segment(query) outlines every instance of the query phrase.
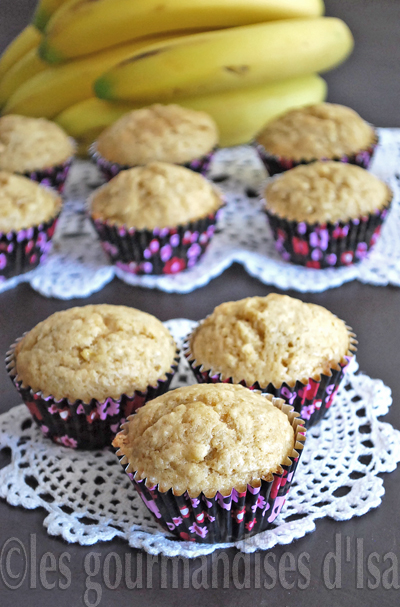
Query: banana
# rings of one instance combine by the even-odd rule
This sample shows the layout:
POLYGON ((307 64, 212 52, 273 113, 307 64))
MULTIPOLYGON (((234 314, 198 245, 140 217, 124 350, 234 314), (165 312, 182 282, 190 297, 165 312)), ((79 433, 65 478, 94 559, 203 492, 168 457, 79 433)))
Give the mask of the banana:
POLYGON ((204 111, 211 115, 217 123, 220 134, 220 146, 226 147, 248 143, 264 125, 279 115, 288 110, 320 102, 326 98, 327 87, 325 81, 318 76, 312 75, 299 78, 281 81, 248 89, 239 89, 202 97, 196 97, 192 99, 181 99, 180 104, 191 109, 204 111))
POLYGON ((46 36, 40 51, 43 58, 50 63, 58 63, 79 56, 91 53, 137 38, 162 33, 196 29, 215 29, 289 18, 319 17, 324 11, 323 0, 245 0, 157 0, 70 0, 53 15, 46 28, 46 36))
POLYGON ((35 75, 45 70, 48 66, 38 55, 37 48, 33 48, 10 68, 0 80, 0 108, 4 105, 14 92, 24 83, 35 75))
POLYGON ((44 31, 48 22, 51 17, 67 0, 40 0, 35 11, 32 22, 39 31, 44 31))
MULTIPOLYGON (((206 112, 212 116, 218 125, 221 146, 237 145, 249 142, 264 125, 278 115, 292 108, 320 102, 326 97, 326 84, 323 79, 315 75, 308 75, 302 77, 249 88, 235 90, 201 97, 189 98, 174 101, 185 107, 206 112)), ((127 112, 139 106, 111 103, 92 98, 78 104, 66 110, 55 119, 70 135, 87 145, 96 139, 101 131, 127 112)))
POLYGON ((29 51, 34 48, 37 48, 41 39, 41 35, 37 28, 32 25, 28 25, 8 46, 3 53, 0 59, 0 80, 8 70, 29 51))
POLYGON ((191 96, 209 94, 303 75, 313 72, 325 71, 343 61, 352 49, 353 41, 349 28, 340 20, 335 18, 316 18, 279 21, 197 34, 172 41, 159 48, 149 47, 142 53, 137 53, 99 78, 94 86, 97 97, 109 100, 144 102, 156 99, 163 101, 191 96))
POLYGON ((56 117, 54 119, 68 134, 77 139, 88 138, 93 134, 92 142, 102 130, 114 122, 124 114, 136 108, 131 104, 120 104, 110 103, 93 97, 80 102, 65 110, 56 117))
MULTIPOLYGON (((52 118, 69 106, 93 96, 93 83, 103 72, 143 48, 143 41, 136 41, 125 45, 104 51, 100 53, 59 66, 51 66, 28 80, 18 88, 8 100, 3 109, 4 114, 14 113, 28 116, 52 118)), ((164 44, 164 39, 157 38, 157 44, 152 40, 155 46, 164 44)))

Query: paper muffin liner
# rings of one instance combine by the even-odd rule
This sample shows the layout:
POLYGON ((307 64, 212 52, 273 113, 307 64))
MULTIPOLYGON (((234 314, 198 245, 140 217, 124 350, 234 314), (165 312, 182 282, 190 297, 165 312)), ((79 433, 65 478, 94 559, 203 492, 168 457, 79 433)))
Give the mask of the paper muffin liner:
POLYGON ((349 336, 349 348, 345 356, 336 364, 330 367, 329 374, 319 374, 309 378, 306 384, 298 380, 292 386, 284 382, 278 388, 271 382, 264 386, 257 382, 248 386, 245 380, 234 382, 232 377, 226 378, 221 374, 198 363, 191 351, 190 345, 193 334, 196 329, 186 337, 183 347, 183 353, 198 383, 237 383, 252 390, 259 390, 263 393, 271 394, 275 397, 283 399, 298 413, 305 422, 305 427, 308 428, 318 423, 325 415, 333 403, 348 366, 357 349, 356 336, 350 327, 346 326, 349 336))
POLYGON ((352 265, 361 261, 365 258, 378 239, 383 222, 389 211, 392 198, 385 206, 367 215, 344 222, 307 224, 306 222, 289 221, 264 208, 274 237, 276 249, 285 261, 315 269, 336 268, 352 265))
MULTIPOLYGON (((217 221, 224 203, 221 198, 221 207, 205 217, 170 228, 156 228, 152 230, 145 229, 139 230, 116 225, 99 219, 90 218, 99 237, 103 249, 113 264, 125 271, 137 275, 153 274, 151 275, 174 274, 193 267, 204 254, 214 234, 217 221)), ((89 216, 90 214, 90 200, 89 202, 89 216)))
POLYGON ((177 496, 171 487, 166 493, 161 491, 158 485, 153 485, 146 480, 135 479, 136 472, 132 470, 127 458, 120 450, 116 452, 121 464, 148 509, 161 526, 181 540, 203 543, 218 543, 235 542, 265 531, 270 528, 283 507, 305 444, 306 434, 303 421, 293 409, 282 400, 265 395, 273 404, 286 414, 294 430, 295 439, 292 453, 284 460, 276 473, 272 474, 270 480, 258 479, 247 485, 246 492, 233 488, 228 495, 218 492, 212 496, 202 493, 194 497, 187 492, 177 496))
POLYGON ((179 359, 179 353, 178 349, 170 371, 165 374, 165 379, 158 380, 156 384, 143 391, 135 390, 132 395, 123 394, 119 399, 108 398, 103 401, 93 399, 88 403, 78 400, 71 402, 67 398, 57 399, 52 396, 46 396, 40 391, 34 391, 30 386, 24 386, 17 373, 16 366, 16 347, 23 335, 10 348, 6 356, 6 368, 9 376, 35 421, 45 436, 49 438, 54 442, 64 446, 76 449, 98 449, 110 445, 122 422, 130 415, 149 400, 156 398, 168 390, 172 379, 178 367, 179 359))
POLYGON ((379 141, 378 133, 374 130, 374 139, 371 145, 365 149, 361 150, 354 154, 348 155, 344 155, 340 157, 314 159, 310 160, 295 160, 276 155, 270 154, 258 141, 253 141, 252 143, 270 176, 281 173, 303 164, 309 164, 318 160, 331 160, 356 165, 368 169, 379 141))
POLYGON ((22 175, 44 186, 50 187, 56 190, 61 194, 63 193, 65 185, 73 159, 73 157, 69 157, 65 162, 55 166, 29 172, 29 171, 22 173, 22 175))
MULTIPOLYGON (((138 165, 122 165, 118 163, 109 161, 102 156, 97 150, 96 141, 89 148, 89 154, 94 163, 95 163, 106 180, 109 181, 119 173, 124 170, 127 170, 138 165)), ((217 150, 217 146, 210 151, 210 152, 205 155, 190 161, 190 162, 178 164, 183 167, 201 174, 205 176, 209 169, 212 161, 217 150)))
POLYGON ((57 223, 59 214, 53 218, 36 226, 16 231, 11 231, 7 233, 0 233, 0 282, 30 271, 32 270, 45 260, 51 248, 51 242, 57 223))

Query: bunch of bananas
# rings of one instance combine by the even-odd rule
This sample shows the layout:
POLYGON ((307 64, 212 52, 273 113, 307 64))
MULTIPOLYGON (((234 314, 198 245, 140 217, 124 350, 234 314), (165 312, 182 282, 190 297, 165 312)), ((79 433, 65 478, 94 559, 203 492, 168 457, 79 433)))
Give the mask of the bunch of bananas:
POLYGON ((326 84, 316 73, 328 70, 343 61, 352 50, 353 38, 347 26, 339 19, 323 17, 323 0, 95 0, 40 0, 32 22, 10 45, 0 59, 0 112, 54 119, 84 146, 90 144, 100 131, 127 111, 157 102, 173 103, 208 112, 219 125, 222 146, 247 142, 267 122, 288 109, 322 101, 326 94, 326 84))

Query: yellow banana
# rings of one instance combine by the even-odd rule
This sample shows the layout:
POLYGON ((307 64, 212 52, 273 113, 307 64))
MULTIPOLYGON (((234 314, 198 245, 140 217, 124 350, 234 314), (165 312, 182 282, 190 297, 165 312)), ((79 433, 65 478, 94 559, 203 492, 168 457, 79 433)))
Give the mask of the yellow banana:
POLYGON ((299 78, 281 81, 248 89, 239 89, 202 97, 183 99, 179 102, 183 106, 209 113, 217 123, 220 134, 220 146, 225 147, 248 143, 265 124, 286 111, 294 108, 321 102, 325 99, 327 87, 325 81, 318 76, 312 75, 299 78))
POLYGON ((323 0, 140 0, 70 0, 57 11, 47 25, 45 39, 41 47, 41 54, 48 62, 56 63, 87 54, 130 40, 159 33, 230 27, 281 19, 303 17, 315 17, 321 15, 324 9, 323 0))
POLYGON ((114 122, 124 114, 136 108, 132 104, 124 105, 107 102, 93 97, 76 104, 60 113, 54 120, 67 132, 73 137, 77 139, 83 138, 87 139, 93 134, 93 141, 102 130, 114 122))
POLYGON ((40 31, 44 31, 48 22, 51 17, 67 0, 40 0, 35 11, 34 16, 32 22, 40 31))
POLYGON ((96 95, 101 98, 111 100, 140 102, 144 103, 155 99, 166 101, 174 98, 208 94, 284 79, 327 70, 342 61, 352 49, 353 39, 349 29, 341 20, 334 18, 318 18, 304 20, 298 19, 273 22, 198 34, 167 42, 158 49, 150 47, 143 53, 137 53, 99 78, 95 85, 96 95))
MULTIPOLYGON (((262 126, 280 114, 292 108, 320 102, 326 97, 326 85, 323 79, 315 75, 308 75, 303 77, 258 86, 199 97, 173 100, 181 105, 192 109, 205 111, 213 117, 219 127, 221 146, 229 146, 246 143, 252 139, 262 126)), ((107 102, 92 98, 78 104, 66 110, 55 119, 70 135, 88 145, 97 138, 101 131, 127 112, 138 107, 131 105, 123 105, 107 102)))
POLYGON ((41 39, 41 35, 37 28, 32 25, 28 25, 8 46, 3 53, 0 59, 0 80, 10 68, 30 50, 38 46, 41 39))
POLYGON ((16 90, 28 80, 37 74, 44 71, 48 66, 39 56, 37 52, 37 48, 33 48, 10 68, 0 80, 0 109, 16 90))
MULTIPOLYGON (((52 118, 68 107, 78 102, 93 96, 93 83, 101 73, 143 48, 144 41, 137 41, 117 47, 59 66, 52 66, 31 78, 18 88, 9 99, 3 109, 4 114, 14 113, 35 117, 52 118)), ((157 44, 161 45, 165 42, 161 39, 157 39, 157 44)))

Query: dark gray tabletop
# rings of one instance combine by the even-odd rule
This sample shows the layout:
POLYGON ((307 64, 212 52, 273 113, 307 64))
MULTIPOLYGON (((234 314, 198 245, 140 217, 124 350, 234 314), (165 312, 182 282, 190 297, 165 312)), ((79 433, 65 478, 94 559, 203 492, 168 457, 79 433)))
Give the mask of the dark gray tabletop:
MULTIPOLYGON (((389 590, 382 581, 374 591, 368 587, 366 574, 361 588, 357 588, 356 539, 363 540, 365 558, 372 552, 378 553, 381 573, 391 565, 381 563, 384 556, 391 551, 400 560, 400 539, 397 484, 400 480, 400 470, 384 477, 386 493, 380 507, 359 518, 341 523, 325 519, 318 522, 315 532, 289 546, 278 546, 271 551, 278 574, 275 583, 265 576, 273 588, 259 587, 254 576, 256 556, 251 558, 250 576, 243 571, 245 583, 243 588, 238 587, 242 578, 230 575, 226 585, 221 572, 212 584, 212 557, 190 561, 190 587, 185 589, 181 580, 176 589, 170 576, 162 583, 160 562, 154 562, 152 569, 147 558, 143 557, 142 587, 129 589, 123 580, 116 590, 110 590, 100 573, 88 580, 84 562, 90 552, 99 553, 101 564, 109 553, 116 552, 122 559, 131 557, 133 572, 140 553, 119 540, 88 547, 67 544, 60 539, 49 537, 43 527, 44 511, 29 511, 0 502, 0 552, 8 538, 18 538, 29 552, 32 534, 36 543, 36 557, 31 559, 30 566, 38 565, 45 552, 52 552, 58 564, 61 555, 67 551, 70 557, 71 580, 64 591, 58 585, 66 581, 57 573, 47 572, 47 580, 56 587, 46 590, 46 580, 28 576, 21 587, 14 591, 7 589, 0 575, 0 603, 2 607, 29 605, 51 606, 105 605, 111 607, 124 604, 145 605, 211 605, 228 604, 233 607, 246 605, 291 607, 302 605, 314 606, 399 605, 398 566, 389 590), (327 553, 335 550, 335 534, 340 534, 343 542, 349 536, 352 548, 349 562, 342 560, 341 588, 327 589, 322 572, 322 564, 327 553), (279 562, 283 568, 286 551, 297 561, 302 552, 308 553, 310 560, 310 578, 304 591, 299 586, 304 580, 296 573, 279 574, 279 562), (87 595, 88 581, 96 582, 101 601, 97 604, 98 595, 94 589, 87 595), (196 581, 203 586, 195 589, 196 581), (204 577, 198 572, 202 566, 204 577)), ((400 2, 393 0, 326 0, 327 14, 341 17, 350 25, 356 40, 356 49, 347 63, 326 76, 329 86, 329 100, 350 105, 365 118, 378 126, 400 127, 400 29, 400 2)), ((253 295, 265 295, 273 290, 247 275, 240 266, 235 265, 207 286, 190 295, 172 295, 130 287, 116 280, 88 299, 65 302, 45 299, 25 285, 0 295, 0 352, 4 352, 15 338, 55 311, 85 303, 110 303, 131 305, 156 315, 162 320, 175 317, 202 318, 221 302, 253 295)), ((380 378, 393 389, 394 404, 385 419, 400 429, 400 413, 397 406, 400 395, 400 383, 398 345, 400 341, 400 289, 368 286, 354 282, 320 294, 289 294, 327 307, 353 327, 359 338, 358 361, 362 370, 371 376, 380 378)), ((0 0, 0 50, 28 22, 34 6, 34 0, 0 0)), ((0 413, 21 402, 0 365, 1 387, 0 413)), ((0 466, 7 463, 7 454, 0 452, 0 466)), ((236 550, 227 550, 232 565, 236 550)))

